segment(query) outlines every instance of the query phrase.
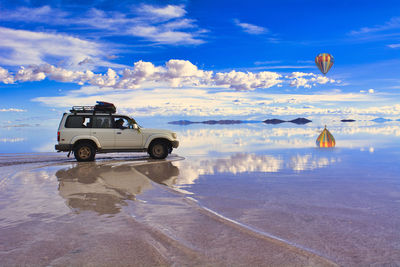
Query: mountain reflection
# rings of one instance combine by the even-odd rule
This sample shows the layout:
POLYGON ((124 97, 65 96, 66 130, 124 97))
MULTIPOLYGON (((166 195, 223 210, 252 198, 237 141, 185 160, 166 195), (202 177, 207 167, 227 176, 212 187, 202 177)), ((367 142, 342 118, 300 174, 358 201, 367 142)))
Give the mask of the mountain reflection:
POLYGON ((159 162, 155 163, 149 163, 138 166, 132 165, 131 163, 114 165, 99 165, 95 163, 78 163, 74 167, 60 170, 56 172, 59 183, 59 194, 65 199, 68 206, 77 212, 88 210, 92 210, 100 214, 115 214, 119 212, 122 206, 127 205, 126 200, 135 200, 135 196, 151 188, 151 180, 162 184, 171 185, 179 174, 179 170, 170 162, 159 162))
MULTIPOLYGON (((221 153, 236 153, 246 151, 267 151, 271 149, 280 149, 311 148, 315 147, 315 140, 323 129, 323 125, 319 126, 285 127, 263 127, 255 124, 248 126, 224 128, 220 127, 206 127, 198 129, 189 129, 183 128, 178 130, 179 139, 182 144, 178 150, 180 154, 201 154, 205 155, 211 151, 217 151, 221 153)), ((337 147, 344 148, 363 148, 378 144, 381 145, 385 143, 397 142, 400 137, 400 126, 395 124, 375 125, 362 125, 354 124, 348 125, 333 123, 329 129, 337 140, 337 147)))

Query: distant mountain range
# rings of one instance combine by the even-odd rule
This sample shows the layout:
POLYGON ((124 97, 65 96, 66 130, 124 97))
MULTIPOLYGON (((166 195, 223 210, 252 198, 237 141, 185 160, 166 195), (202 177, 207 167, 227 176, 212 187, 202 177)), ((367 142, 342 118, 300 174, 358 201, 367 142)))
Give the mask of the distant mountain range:
POLYGON ((254 123, 254 121, 250 121, 234 120, 210 120, 198 122, 196 122, 185 120, 181 120, 177 121, 167 122, 170 124, 180 125, 199 124, 208 124, 212 125, 217 124, 233 124, 250 123, 254 123))
MULTIPOLYGON (((379 117, 381 118, 376 118, 369 121, 371 121, 379 123, 382 123, 392 121, 400 121, 400 119, 395 120, 383 118, 379 117)), ((353 122, 357 120, 351 119, 342 119, 341 122, 353 122)))
MULTIPOLYGON (((167 122, 170 124, 179 125, 200 124, 206 124, 213 125, 218 124, 225 125, 234 124, 255 123, 260 123, 262 122, 266 124, 280 124, 286 122, 290 122, 295 124, 302 125, 312 122, 312 121, 306 118, 298 118, 291 120, 287 121, 279 119, 268 119, 263 121, 243 120, 210 120, 195 122, 196 121, 183 120, 167 122)), ((370 121, 372 121, 380 123, 394 120, 382 118, 377 118, 372 120, 370 121)), ((341 122, 353 122, 357 120, 351 119, 342 119, 341 122)), ((400 122, 400 119, 396 120, 400 122)))
POLYGON ((298 118, 288 121, 286 121, 278 119, 268 119, 264 121, 263 122, 267 124, 279 124, 285 122, 289 122, 302 125, 307 123, 312 122, 312 121, 305 118, 298 118))
MULTIPOLYGON (((259 123, 262 121, 241 120, 209 120, 205 121, 197 122, 186 120, 181 120, 177 121, 172 121, 167 123, 172 124, 179 125, 200 124, 211 124, 209 125, 222 124, 226 125, 229 124, 233 124, 254 123, 259 123)), ((298 118, 290 121, 285 121, 278 119, 268 119, 264 121, 263 122, 267 124, 277 124, 285 122, 291 122, 297 124, 305 124, 310 122, 312 121, 305 118, 298 118)))

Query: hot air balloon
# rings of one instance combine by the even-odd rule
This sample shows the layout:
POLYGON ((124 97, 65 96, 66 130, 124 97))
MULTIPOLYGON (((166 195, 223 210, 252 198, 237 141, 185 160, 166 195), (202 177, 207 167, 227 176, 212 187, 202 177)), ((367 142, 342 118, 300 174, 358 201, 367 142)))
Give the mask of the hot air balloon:
POLYGON ((315 62, 317 66, 324 75, 328 72, 333 65, 334 64, 334 60, 333 56, 327 53, 322 53, 315 57, 315 62))
POLYGON ((327 130, 326 125, 324 129, 318 137, 316 141, 317 146, 320 147, 335 147, 335 140, 332 134, 327 130))

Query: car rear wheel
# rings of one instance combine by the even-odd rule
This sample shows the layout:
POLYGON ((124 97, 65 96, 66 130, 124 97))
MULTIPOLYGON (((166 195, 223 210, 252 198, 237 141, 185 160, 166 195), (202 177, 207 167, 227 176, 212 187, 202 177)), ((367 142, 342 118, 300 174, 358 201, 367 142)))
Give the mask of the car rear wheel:
POLYGON ((82 161, 80 162, 87 161, 93 161, 95 157, 95 153, 96 153, 95 149, 92 144, 86 143, 80 143, 82 144, 78 144, 74 150, 74 155, 77 161, 82 161))
POLYGON ((168 153, 168 147, 166 143, 167 142, 159 141, 154 141, 156 142, 152 143, 150 147, 148 152, 151 158, 156 159, 163 159, 167 157, 168 153))

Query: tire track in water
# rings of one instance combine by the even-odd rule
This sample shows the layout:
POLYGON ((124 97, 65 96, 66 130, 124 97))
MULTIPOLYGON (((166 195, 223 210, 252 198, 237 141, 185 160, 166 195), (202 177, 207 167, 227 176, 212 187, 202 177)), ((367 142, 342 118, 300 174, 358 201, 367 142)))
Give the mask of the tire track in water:
POLYGON ((234 228, 238 229, 238 230, 254 236, 258 238, 264 239, 280 246, 283 246, 289 250, 297 253, 302 254, 308 257, 313 258, 324 261, 327 265, 332 266, 340 266, 332 260, 322 255, 316 251, 284 239, 277 236, 255 228, 251 226, 242 223, 233 219, 227 217, 213 210, 208 208, 203 205, 197 200, 191 197, 185 197, 185 201, 199 210, 203 213, 207 215, 224 224, 227 224, 234 228))
MULTIPOLYGON (((310 249, 248 225, 227 217, 203 205, 197 200, 180 191, 164 185, 155 185, 164 192, 155 197, 146 197, 144 201, 128 212, 136 220, 158 230, 168 237, 179 242, 184 246, 200 253, 205 253, 209 249, 203 246, 202 242, 197 240, 200 237, 198 233, 203 231, 205 236, 220 235, 222 240, 216 243, 225 244, 229 244, 232 237, 239 236, 245 240, 243 246, 244 250, 248 249, 247 246, 252 247, 260 240, 262 244, 266 247, 265 253, 270 253, 274 250, 289 256, 290 259, 303 261, 308 259, 312 266, 340 266, 331 259, 330 259, 316 251, 310 249), (193 227, 193 222, 197 223, 193 227), (270 250, 266 249, 270 246, 270 250), (298 255, 297 259, 294 255, 298 255)), ((217 241, 209 240, 203 242, 215 243, 217 241)), ((242 245, 238 244, 235 248, 236 249, 242 245)), ((222 249, 216 245, 215 249, 222 249)), ((279 260, 286 260, 284 257, 279 260)), ((295 266, 300 266, 296 262, 295 266)), ((276 261, 275 257, 272 261, 276 261)), ((221 257, 224 255, 217 255, 221 257)))

